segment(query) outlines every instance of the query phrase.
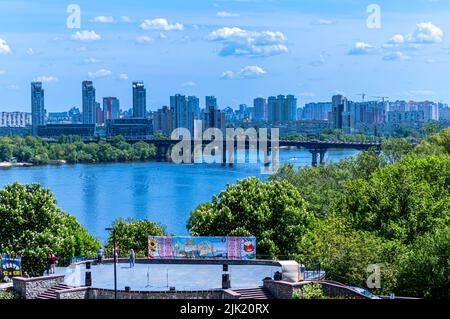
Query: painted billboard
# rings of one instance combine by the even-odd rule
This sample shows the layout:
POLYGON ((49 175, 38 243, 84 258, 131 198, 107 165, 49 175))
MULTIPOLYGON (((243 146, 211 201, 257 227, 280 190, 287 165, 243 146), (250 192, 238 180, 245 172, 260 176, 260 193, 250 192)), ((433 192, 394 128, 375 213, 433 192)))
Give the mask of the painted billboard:
POLYGON ((22 258, 14 256, 4 255, 1 258, 0 279, 0 280, 4 281, 8 278, 10 278, 23 275, 22 274, 21 265, 21 259, 22 258))
POLYGON ((148 257, 151 259, 163 259, 186 258, 212 258, 249 260, 256 259, 256 237, 203 237, 181 236, 149 236, 148 241, 148 257))

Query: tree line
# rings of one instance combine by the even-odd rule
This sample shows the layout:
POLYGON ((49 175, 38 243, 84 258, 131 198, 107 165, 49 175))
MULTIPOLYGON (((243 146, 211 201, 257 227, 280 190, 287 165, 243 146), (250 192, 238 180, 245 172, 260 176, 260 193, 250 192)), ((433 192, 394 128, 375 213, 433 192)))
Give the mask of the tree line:
POLYGON ((4 161, 9 162, 13 161, 22 163, 43 164, 47 164, 53 160, 63 160, 69 163, 95 163, 118 162, 144 161, 155 159, 156 154, 156 150, 155 146, 142 141, 133 144, 127 143, 122 136, 114 137, 111 142, 100 140, 96 142, 86 143, 82 141, 80 137, 72 136, 61 137, 55 142, 49 142, 37 137, 28 136, 26 137, 12 136, 14 137, 0 137, 0 162, 4 161))

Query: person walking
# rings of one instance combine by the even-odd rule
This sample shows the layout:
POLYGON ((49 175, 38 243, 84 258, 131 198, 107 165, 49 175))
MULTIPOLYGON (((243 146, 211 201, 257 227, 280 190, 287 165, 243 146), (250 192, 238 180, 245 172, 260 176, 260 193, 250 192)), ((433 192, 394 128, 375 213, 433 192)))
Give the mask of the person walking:
POLYGON ((56 270, 57 258, 54 254, 52 254, 50 260, 50 272, 51 274, 55 274, 56 270))
POLYGON ((102 247, 101 246, 98 250, 97 255, 97 263, 100 264, 102 263, 103 257, 104 252, 102 247))
POLYGON ((131 249, 129 254, 129 258, 130 268, 134 268, 135 266, 135 260, 136 258, 135 253, 133 249, 131 249))

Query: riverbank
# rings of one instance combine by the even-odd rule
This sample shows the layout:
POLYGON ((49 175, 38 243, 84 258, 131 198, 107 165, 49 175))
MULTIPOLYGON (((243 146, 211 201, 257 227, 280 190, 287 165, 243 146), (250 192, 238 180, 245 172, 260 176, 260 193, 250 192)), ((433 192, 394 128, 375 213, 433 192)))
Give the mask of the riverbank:
MULTIPOLYGON (((0 168, 22 167, 40 166, 40 164, 36 164, 27 162, 0 162, 0 168)), ((65 160, 50 160, 44 165, 62 165, 67 164, 67 161, 65 160)))

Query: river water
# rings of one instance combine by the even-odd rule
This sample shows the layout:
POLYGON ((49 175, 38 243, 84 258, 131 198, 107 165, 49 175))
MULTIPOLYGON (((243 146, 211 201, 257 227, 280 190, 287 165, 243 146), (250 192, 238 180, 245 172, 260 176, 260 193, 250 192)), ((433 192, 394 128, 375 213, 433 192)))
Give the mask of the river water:
MULTIPOLYGON (((147 218, 165 225, 169 234, 180 235, 188 235, 185 225, 190 212, 200 204, 211 200, 212 196, 219 193, 226 188, 227 183, 235 184, 237 180, 252 176, 264 179, 268 176, 260 174, 260 164, 237 164, 231 167, 213 164, 180 165, 169 163, 147 162, 145 163, 83 164, 73 165, 22 167, 0 169, 0 187, 16 181, 23 183, 38 183, 52 191, 56 198, 61 209, 76 217, 79 222, 103 242, 107 236, 104 228, 109 226, 114 219, 120 217, 130 217, 140 219, 147 218)), ((311 165, 311 154, 306 150, 280 150, 280 162, 293 164, 297 166, 311 165)), ((358 153, 352 150, 328 150, 326 157, 326 162, 335 162, 358 153)))

